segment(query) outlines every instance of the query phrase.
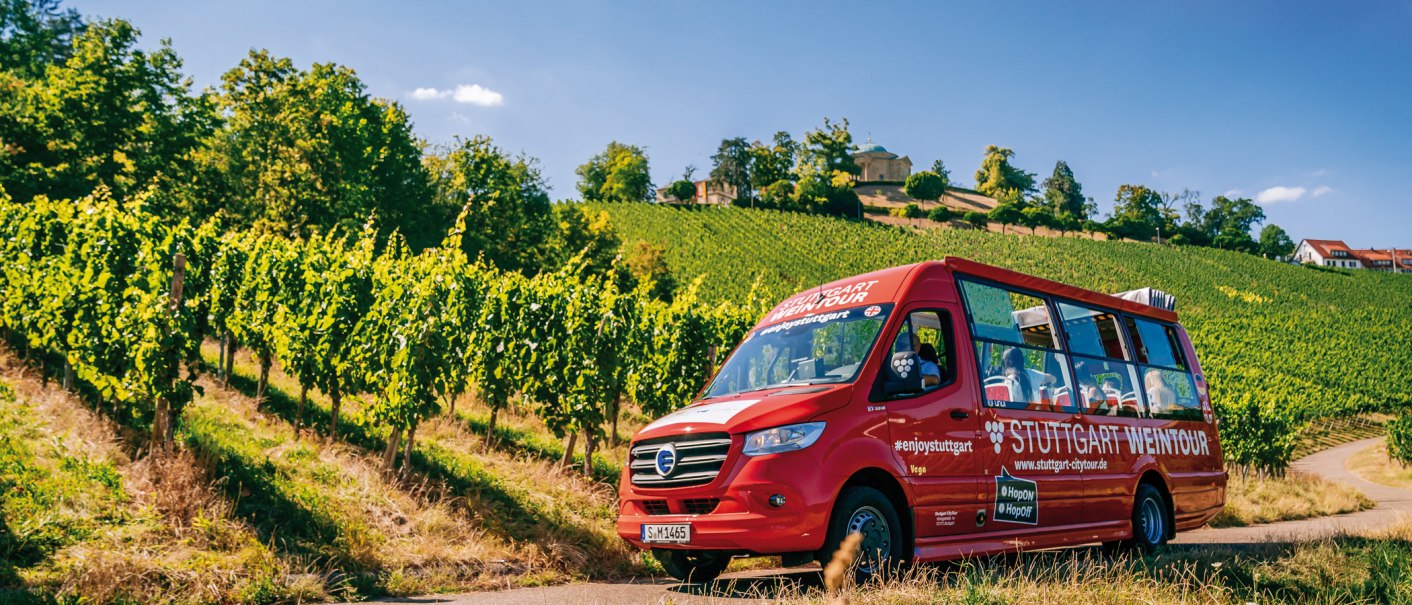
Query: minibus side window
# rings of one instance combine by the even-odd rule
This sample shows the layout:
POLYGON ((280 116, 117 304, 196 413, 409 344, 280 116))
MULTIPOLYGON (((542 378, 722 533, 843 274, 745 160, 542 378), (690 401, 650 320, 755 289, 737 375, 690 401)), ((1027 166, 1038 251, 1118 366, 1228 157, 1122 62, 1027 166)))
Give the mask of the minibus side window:
POLYGON ((1113 313, 1079 306, 1064 302, 1058 302, 1057 306, 1064 323, 1064 331, 1070 353, 1113 359, 1130 359, 1125 350, 1117 315, 1113 313))
POLYGON ((982 387, 985 405, 991 407, 1072 413, 1077 410, 1066 357, 1059 349, 1045 299, 991 285, 961 280, 982 387))
POLYGON ((1142 374, 1143 388, 1151 416, 1155 418, 1179 420, 1202 420, 1203 416, 1194 380, 1183 357, 1181 344, 1175 329, 1171 326, 1139 318, 1127 317, 1126 321, 1142 374))
POLYGON ((1063 323, 1064 335, 1070 352, 1073 356, 1078 398, 1085 413, 1100 415, 1134 417, 1148 417, 1147 407, 1141 398, 1136 368, 1130 362, 1130 355, 1124 340, 1119 316, 1114 312, 1086 307, 1071 302, 1055 300, 1063 323))

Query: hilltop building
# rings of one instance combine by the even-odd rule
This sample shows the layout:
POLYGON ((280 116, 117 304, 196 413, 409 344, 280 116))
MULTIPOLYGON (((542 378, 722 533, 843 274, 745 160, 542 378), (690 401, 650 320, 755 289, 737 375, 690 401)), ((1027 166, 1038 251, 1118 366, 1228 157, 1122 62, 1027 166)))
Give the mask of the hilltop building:
POLYGON ((1295 251, 1294 257, 1297 262, 1328 267, 1351 269, 1365 269, 1408 274, 1412 274, 1412 249, 1353 249, 1341 240, 1313 240, 1307 239, 1301 241, 1295 251))
POLYGON ((668 195, 663 187, 656 190, 656 199, 657 203, 674 204, 699 204, 725 206, 729 206, 737 196, 737 188, 729 184, 708 180, 694 181, 696 192, 692 199, 684 200, 678 200, 668 195))
POLYGON ((906 180, 911 173, 912 161, 906 156, 899 156, 886 150, 883 146, 875 143, 870 138, 851 156, 861 169, 861 173, 855 178, 858 183, 883 183, 887 182, 900 183, 906 180))

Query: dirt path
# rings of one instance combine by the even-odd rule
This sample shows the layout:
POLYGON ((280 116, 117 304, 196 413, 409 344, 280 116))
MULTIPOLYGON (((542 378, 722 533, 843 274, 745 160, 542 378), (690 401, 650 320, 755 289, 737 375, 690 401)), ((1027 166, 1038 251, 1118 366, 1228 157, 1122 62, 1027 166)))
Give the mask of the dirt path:
MULTIPOLYGON (((766 603, 795 592, 802 592, 821 585, 820 572, 815 568, 755 571, 727 575, 715 583, 702 586, 686 586, 672 581, 648 579, 629 583, 589 583, 467 594, 382 600, 387 603, 469 605, 514 605, 527 604, 562 605, 571 603, 598 604, 690 605, 736 603, 766 603)), ((1245 527, 1198 530, 1180 534, 1173 544, 1188 545, 1243 544, 1309 540, 1344 532, 1352 532, 1387 527, 1412 516, 1412 491, 1383 486, 1362 480, 1347 470, 1344 464, 1350 456, 1381 441, 1381 437, 1353 442, 1319 452, 1294 462, 1293 469, 1354 486, 1376 502, 1375 508, 1355 513, 1245 527)))

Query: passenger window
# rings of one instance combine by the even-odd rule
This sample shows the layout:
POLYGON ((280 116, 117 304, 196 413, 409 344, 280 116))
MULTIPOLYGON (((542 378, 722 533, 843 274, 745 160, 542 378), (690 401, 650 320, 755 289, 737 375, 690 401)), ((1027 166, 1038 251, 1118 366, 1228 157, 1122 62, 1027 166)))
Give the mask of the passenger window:
POLYGON ((952 362, 953 358, 949 349, 950 331, 949 315, 944 312, 928 311, 911 312, 902 324, 893 340, 892 353, 911 352, 918 354, 924 389, 930 390, 950 382, 954 374, 952 362))
POLYGON ((1061 315, 1070 352, 1077 354, 1123 360, 1127 359, 1117 316, 1112 313, 1061 302, 1057 305, 1061 315))
POLYGON ((1154 418, 1178 420, 1202 420, 1203 416, 1193 377, 1188 372, 1152 367, 1143 367, 1144 390, 1150 415, 1154 418))
POLYGON ((1139 395, 1136 369, 1130 364, 1113 360, 1076 357, 1074 366, 1078 400, 1085 414, 1133 417, 1149 417, 1150 413, 1144 401, 1139 395))
POLYGON ((1188 369, 1181 354, 1182 347, 1174 328, 1147 320, 1128 317, 1126 321, 1135 347, 1136 359, 1139 363, 1162 366, 1178 369, 1188 369))
POLYGON ((1059 349, 1044 299, 996 287, 962 280, 961 284, 970 317, 973 337, 1008 343, 1051 349, 1059 349))
POLYGON ((1071 385, 1064 355, 1054 351, 1009 345, 977 339, 974 344, 982 381, 985 405, 991 407, 1074 413, 1079 410, 1071 385))

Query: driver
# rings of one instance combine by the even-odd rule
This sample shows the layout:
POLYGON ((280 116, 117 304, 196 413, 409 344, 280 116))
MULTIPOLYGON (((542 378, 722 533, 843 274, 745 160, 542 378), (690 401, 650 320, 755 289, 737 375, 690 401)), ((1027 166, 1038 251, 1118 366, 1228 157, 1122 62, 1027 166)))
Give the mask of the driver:
POLYGON ((941 375, 939 367, 939 359, 935 349, 931 343, 922 343, 916 346, 917 355, 919 359, 919 370, 923 379, 923 386, 927 387, 938 386, 941 382, 941 375))

